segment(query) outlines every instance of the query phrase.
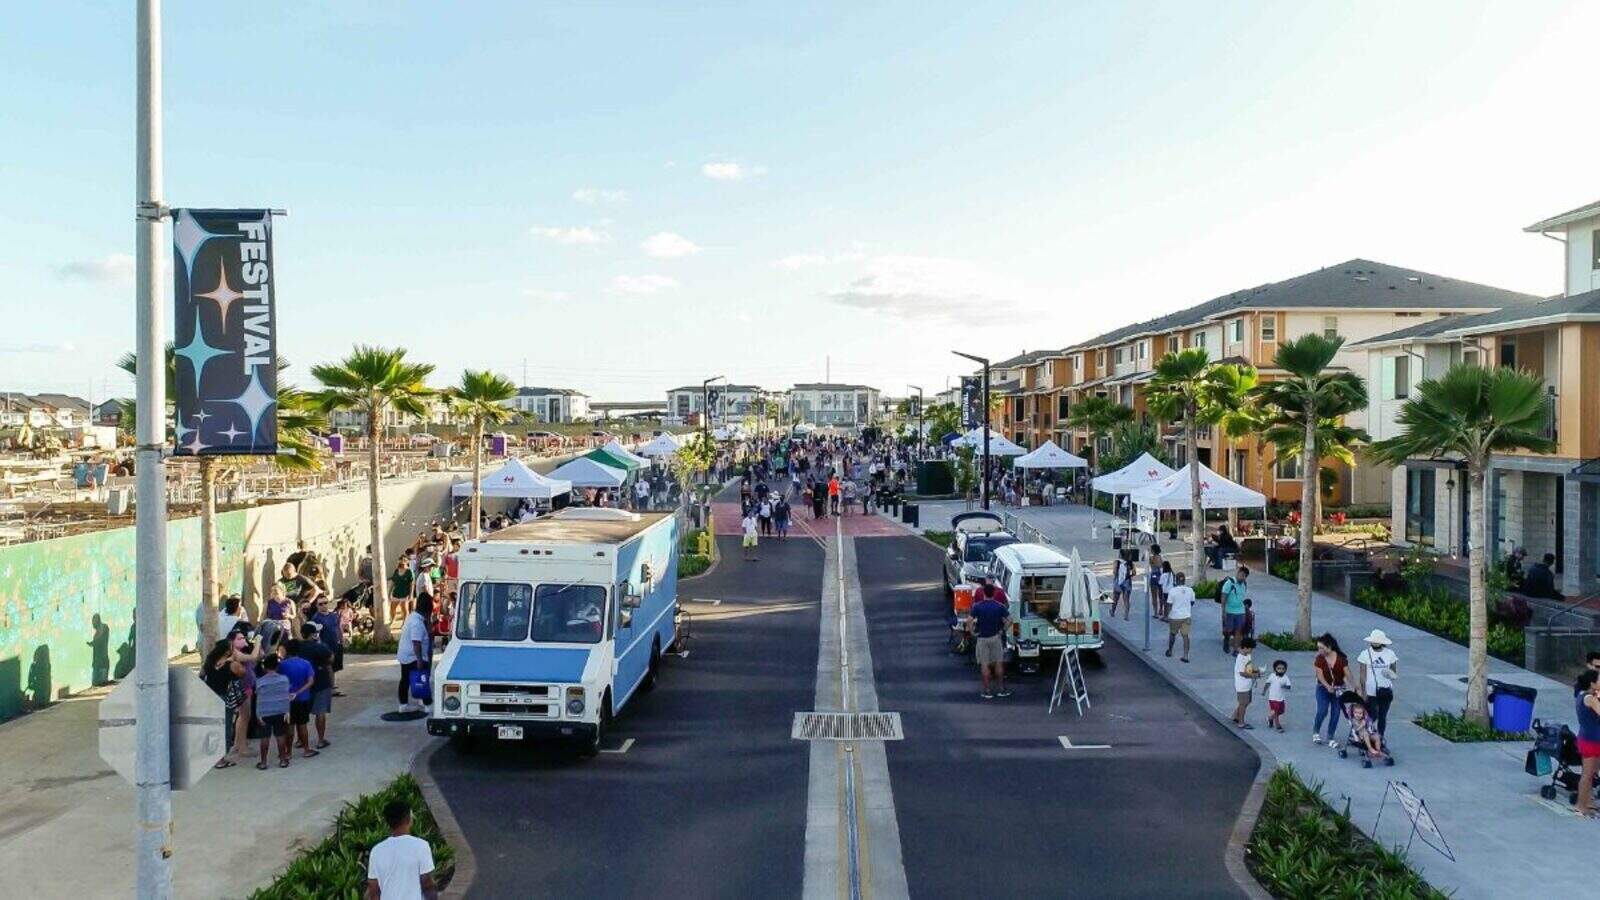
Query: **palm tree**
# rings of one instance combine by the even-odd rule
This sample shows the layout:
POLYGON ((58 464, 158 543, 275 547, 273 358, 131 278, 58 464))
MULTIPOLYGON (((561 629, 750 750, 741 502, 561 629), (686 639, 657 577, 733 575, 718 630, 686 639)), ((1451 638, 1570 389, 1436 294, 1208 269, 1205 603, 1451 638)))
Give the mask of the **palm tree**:
POLYGON ((489 371, 465 370, 459 384, 447 392, 458 416, 470 421, 472 429, 472 489, 470 509, 470 537, 476 540, 479 536, 481 503, 482 499, 481 481, 482 444, 486 426, 508 422, 516 413, 504 403, 517 395, 517 387, 510 379, 489 371))
POLYGON ((313 366, 312 374, 324 387, 313 395, 313 403, 324 412, 347 410, 365 415, 369 452, 368 480, 375 609, 375 639, 385 642, 390 635, 386 618, 389 599, 383 552, 379 487, 379 452, 385 415, 390 409, 424 418, 429 414, 426 402, 437 393, 426 386, 425 380, 435 369, 431 364, 407 362, 405 349, 359 345, 341 362, 313 366))
POLYGON ((1254 394, 1267 419, 1267 439, 1286 451, 1300 450, 1302 487, 1295 637, 1303 641, 1311 640, 1312 567, 1320 466, 1319 433, 1324 423, 1336 423, 1349 414, 1366 408, 1367 392, 1363 379, 1350 371, 1330 371, 1328 367, 1343 344, 1343 337, 1328 338, 1319 333, 1309 333, 1280 346, 1274 358, 1274 366, 1287 372, 1287 377, 1261 385, 1254 394), (1300 432, 1297 440, 1284 432, 1300 432))
MULTIPOLYGON (((218 576, 220 569, 215 497, 219 479, 226 469, 255 461, 260 457, 248 455, 205 455, 198 457, 201 541, 201 600, 205 610, 200 622, 202 650, 217 641, 216 626, 221 585, 218 576)), ((277 435, 280 452, 273 457, 274 466, 284 470, 314 471, 322 467, 315 432, 327 429, 326 417, 311 407, 305 394, 288 385, 278 385, 275 410, 277 435)), ((165 349, 166 397, 176 398, 176 358, 174 346, 169 342, 165 349)), ((121 401, 121 424, 130 431, 137 417, 137 408, 132 400, 121 401)), ((129 351, 118 360, 116 366, 131 375, 137 374, 137 356, 129 351)), ((288 368, 288 362, 280 356, 275 366, 280 373, 288 368)))
POLYGON ((1199 583, 1203 573, 1204 512, 1201 499, 1201 482, 1198 464, 1197 429, 1202 425, 1217 424, 1242 405, 1245 395, 1255 384, 1256 374, 1253 368, 1211 362, 1205 349, 1193 348, 1167 354, 1155 363, 1153 378, 1146 384, 1145 395, 1152 412, 1162 419, 1182 422, 1189 466, 1191 501, 1191 538, 1190 583, 1199 583))
POLYGON ((1464 717, 1487 725, 1487 596, 1485 576, 1487 567, 1485 481, 1493 454, 1522 451, 1546 453, 1555 451, 1556 443, 1545 435, 1548 423, 1542 378, 1511 368, 1456 364, 1439 378, 1421 381, 1395 417, 1401 434, 1370 446, 1373 457, 1397 467, 1412 457, 1454 457, 1465 461, 1470 485, 1469 562, 1469 676, 1464 717))
POLYGON ((1100 460, 1099 446, 1102 439, 1117 426, 1132 421, 1135 416, 1134 410, 1101 395, 1091 395, 1072 406, 1067 423, 1074 427, 1087 428, 1091 435, 1091 455, 1096 465, 1097 474, 1100 460))

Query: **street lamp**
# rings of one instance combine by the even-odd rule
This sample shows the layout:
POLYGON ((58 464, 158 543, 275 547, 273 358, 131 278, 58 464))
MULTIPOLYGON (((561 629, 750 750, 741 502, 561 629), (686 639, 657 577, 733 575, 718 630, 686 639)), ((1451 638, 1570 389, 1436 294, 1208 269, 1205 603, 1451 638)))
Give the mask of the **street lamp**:
POLYGON ((918 458, 922 457, 924 449, 923 410, 925 404, 924 397, 924 392, 921 387, 907 384, 908 390, 917 391, 917 419, 918 423, 917 440, 918 458))
POLYGON ((990 417, 989 400, 990 378, 990 361, 986 358, 957 351, 951 351, 956 355, 980 364, 982 368, 982 377, 980 389, 980 401, 982 408, 983 441, 982 452, 983 460, 981 478, 981 504, 984 511, 990 508, 989 488, 990 470, 990 417))
MULTIPOLYGON (((704 380, 702 384, 702 435, 707 447, 711 446, 711 438, 709 430, 710 411, 709 396, 709 385, 713 382, 726 378, 719 375, 704 380)), ((710 469, 709 465, 704 476, 704 484, 709 488, 709 479, 710 469)))

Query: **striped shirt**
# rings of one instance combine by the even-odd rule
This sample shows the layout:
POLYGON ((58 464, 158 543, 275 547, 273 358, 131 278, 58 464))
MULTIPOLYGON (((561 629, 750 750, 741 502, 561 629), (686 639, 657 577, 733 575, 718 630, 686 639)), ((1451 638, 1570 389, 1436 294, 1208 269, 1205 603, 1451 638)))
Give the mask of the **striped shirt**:
POLYGON ((290 683, 287 677, 275 671, 262 674, 256 681, 256 714, 260 719, 270 716, 287 714, 290 706, 290 683))

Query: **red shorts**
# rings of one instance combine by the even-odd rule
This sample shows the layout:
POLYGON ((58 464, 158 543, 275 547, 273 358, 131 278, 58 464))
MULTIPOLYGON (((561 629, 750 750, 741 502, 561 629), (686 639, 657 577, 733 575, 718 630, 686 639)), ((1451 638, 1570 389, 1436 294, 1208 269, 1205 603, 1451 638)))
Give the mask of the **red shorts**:
POLYGON ((1579 737, 1576 741, 1577 748, 1581 757, 1585 759, 1600 757, 1600 742, 1589 741, 1579 737))
POLYGON ((1286 711, 1286 701, 1276 700, 1269 700, 1268 703, 1270 712, 1280 715, 1286 711))

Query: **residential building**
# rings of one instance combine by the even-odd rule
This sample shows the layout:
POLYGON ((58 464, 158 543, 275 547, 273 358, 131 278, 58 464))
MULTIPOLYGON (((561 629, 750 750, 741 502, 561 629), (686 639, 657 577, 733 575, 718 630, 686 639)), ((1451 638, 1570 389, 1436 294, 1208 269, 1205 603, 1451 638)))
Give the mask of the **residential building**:
POLYGON ((767 392, 755 385, 725 384, 718 382, 708 385, 692 385, 674 388, 667 392, 667 416, 664 422, 669 425, 684 425, 698 422, 708 395, 711 402, 713 424, 735 423, 747 415, 757 415, 761 401, 768 398, 767 392))
MULTIPOLYGON (((385 431, 417 429, 458 428, 467 425, 469 421, 456 414, 448 400, 442 397, 435 397, 427 401, 427 416, 420 417, 391 408, 385 410, 383 426, 385 431)), ((329 423, 334 430, 364 432, 367 427, 367 416, 364 411, 350 410, 336 410, 329 415, 329 423)))
POLYGON ((25 424, 34 429, 47 428, 77 428, 90 424, 91 406, 89 402, 76 396, 56 393, 28 394, 17 392, 0 392, 0 426, 16 426, 25 424))
POLYGON ((120 426, 123 404, 131 401, 115 398, 102 402, 94 407, 92 413, 93 423, 102 426, 120 426))
POLYGON ((565 388, 527 387, 518 388, 516 395, 504 404, 527 415, 536 416, 542 423, 568 423, 589 418, 589 396, 579 391, 565 388))
POLYGON ((880 390, 864 385, 825 383, 795 384, 788 392, 786 412, 791 421, 818 426, 859 427, 874 424, 880 420, 880 390))

